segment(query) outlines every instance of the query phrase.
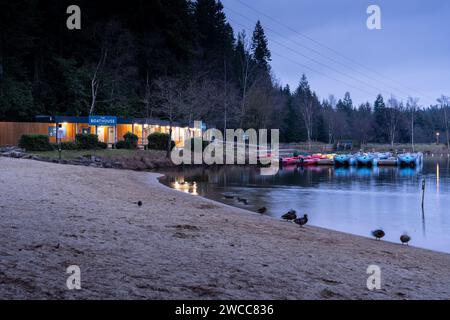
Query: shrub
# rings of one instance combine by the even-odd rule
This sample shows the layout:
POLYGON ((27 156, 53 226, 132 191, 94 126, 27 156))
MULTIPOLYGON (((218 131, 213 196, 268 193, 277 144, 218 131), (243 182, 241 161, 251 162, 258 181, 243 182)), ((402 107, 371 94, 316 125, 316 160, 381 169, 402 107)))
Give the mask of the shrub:
POLYGON ((122 140, 120 141, 119 141, 115 144, 115 148, 118 149, 126 149, 126 142, 122 140))
MULTIPOLYGON (((169 134, 156 132, 151 134, 150 134, 147 139, 148 139, 148 149, 161 150, 166 150, 169 137, 169 134)), ((171 150, 175 145, 175 143, 172 139, 171 144, 171 150)))
POLYGON ((122 137, 124 138, 125 146, 126 149, 135 149, 137 148, 138 140, 139 140, 138 136, 130 132, 128 132, 122 137))
MULTIPOLYGON (((78 150, 80 149, 80 145, 75 141, 69 141, 67 142, 61 142, 60 147, 61 145, 61 150, 78 150)), ((53 149, 58 150, 58 144, 56 143, 52 143, 53 149)))
POLYGON ((101 149, 107 149, 108 145, 108 144, 104 142, 100 142, 100 140, 97 145, 98 148, 101 149))
POLYGON ((75 136, 76 141, 79 145, 80 149, 87 149, 87 150, 96 148, 97 147, 98 147, 99 140, 98 142, 98 136, 94 134, 76 134, 76 138, 75 136))
POLYGON ((19 147, 20 147, 28 151, 49 151, 53 150, 53 148, 49 141, 49 137, 47 135, 31 134, 29 135, 22 135, 19 141, 19 147))

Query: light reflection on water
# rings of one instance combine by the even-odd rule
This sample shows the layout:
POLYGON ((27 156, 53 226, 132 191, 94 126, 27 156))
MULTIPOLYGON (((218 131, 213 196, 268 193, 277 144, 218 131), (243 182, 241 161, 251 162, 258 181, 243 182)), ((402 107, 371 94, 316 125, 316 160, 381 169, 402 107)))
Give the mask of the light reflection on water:
POLYGON ((200 168, 171 173, 161 181, 181 191, 196 194, 232 205, 254 211, 263 206, 267 207, 268 215, 278 218, 292 207, 300 214, 307 213, 312 225, 370 237, 370 231, 376 228, 382 228, 386 233, 385 240, 398 242, 401 234, 406 231, 412 238, 411 245, 450 253, 450 160, 446 157, 425 160, 422 168, 410 168, 382 167, 370 169, 364 168, 309 167, 305 168, 287 167, 274 176, 261 176, 257 168, 244 167, 200 168), (248 199, 248 205, 242 204, 235 199, 225 199, 224 194, 230 194, 248 199), (424 212, 421 207, 422 197, 421 182, 424 178, 426 183, 424 212))

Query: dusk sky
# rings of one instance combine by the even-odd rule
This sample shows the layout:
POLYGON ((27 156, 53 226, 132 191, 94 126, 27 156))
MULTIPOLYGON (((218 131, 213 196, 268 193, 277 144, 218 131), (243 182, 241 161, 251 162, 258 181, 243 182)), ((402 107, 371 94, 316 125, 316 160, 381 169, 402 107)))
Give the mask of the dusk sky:
POLYGON ((296 87, 302 73, 306 74, 312 87, 322 99, 333 93, 337 98, 341 98, 346 91, 350 91, 354 102, 358 103, 368 101, 373 102, 377 93, 381 92, 385 97, 392 95, 405 101, 408 95, 420 97, 420 104, 436 103, 435 99, 442 94, 450 95, 450 0, 397 0, 393 1, 383 0, 313 0, 223 0, 226 14, 236 33, 244 28, 250 38, 256 20, 260 19, 267 35, 272 56, 272 71, 280 83, 296 87), (382 30, 369 30, 366 25, 367 16, 366 9, 371 4, 380 5, 382 30))

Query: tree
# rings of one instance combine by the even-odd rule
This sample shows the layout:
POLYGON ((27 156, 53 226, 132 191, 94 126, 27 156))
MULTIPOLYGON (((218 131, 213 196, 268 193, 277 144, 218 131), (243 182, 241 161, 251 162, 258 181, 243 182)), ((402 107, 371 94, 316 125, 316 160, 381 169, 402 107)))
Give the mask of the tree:
POLYGON ((185 103, 185 99, 183 89, 184 84, 179 78, 171 77, 162 77, 154 81, 155 90, 154 95, 158 102, 157 109, 161 116, 169 121, 169 134, 167 144, 167 148, 166 157, 169 158, 171 150, 172 129, 173 125, 176 120, 178 115, 178 111, 183 107, 185 103))
POLYGON ((411 141, 412 149, 413 153, 415 151, 414 138, 414 128, 415 114, 417 110, 419 98, 408 97, 407 104, 407 109, 409 110, 410 114, 410 119, 411 137, 411 141))
POLYGON ((443 118, 444 122, 444 126, 446 134, 446 142, 447 148, 450 148, 449 126, 448 109, 449 109, 450 101, 450 97, 444 96, 446 95, 440 95, 442 96, 436 100, 440 103, 444 116, 443 118))
POLYGON ((252 39, 252 44, 251 46, 253 57, 258 67, 262 69, 263 71, 268 72, 270 68, 269 64, 271 60, 271 54, 268 47, 268 41, 260 21, 258 20, 254 29, 252 39))
POLYGON ((389 136, 391 147, 393 150, 400 116, 401 109, 402 111, 402 106, 395 97, 392 96, 388 101, 388 106, 385 110, 385 117, 387 121, 389 136))
POLYGON ((372 120, 372 113, 370 104, 367 101, 365 104, 361 104, 355 112, 353 116, 353 120, 355 124, 353 128, 354 128, 355 137, 359 140, 361 144, 365 144, 368 142, 371 132, 371 128, 373 127, 372 120))
POLYGON ((308 81, 305 74, 303 74, 298 87, 295 93, 295 100, 305 125, 307 137, 307 141, 310 149, 311 149, 312 136, 313 130, 313 123, 315 112, 315 96, 311 91, 308 81))
POLYGON ((242 127, 245 115, 245 110, 247 94, 248 91, 253 82, 254 78, 255 63, 250 52, 251 46, 248 42, 246 36, 245 31, 243 31, 238 34, 238 39, 235 51, 237 70, 237 77, 239 84, 241 92, 241 104, 240 127, 242 127))
POLYGON ((336 99, 334 95, 329 95, 328 100, 323 101, 322 106, 322 111, 324 120, 326 125, 328 129, 328 143, 331 144, 334 142, 336 133, 335 132, 335 127, 336 109, 335 111, 336 105, 336 99))
POLYGON ((374 103, 374 131, 375 135, 374 140, 377 142, 386 142, 388 141, 388 137, 386 127, 386 106, 384 102, 384 100, 381 94, 379 94, 376 99, 374 103))

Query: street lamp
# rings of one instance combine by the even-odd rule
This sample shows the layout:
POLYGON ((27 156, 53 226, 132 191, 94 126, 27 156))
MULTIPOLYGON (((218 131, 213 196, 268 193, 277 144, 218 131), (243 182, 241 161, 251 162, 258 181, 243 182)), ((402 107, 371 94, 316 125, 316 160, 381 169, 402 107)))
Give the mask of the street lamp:
POLYGON ((436 144, 439 145, 439 139, 440 133, 438 132, 436 132, 436 144))

